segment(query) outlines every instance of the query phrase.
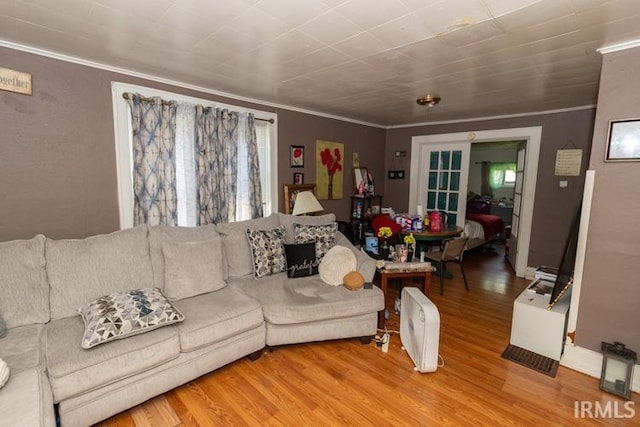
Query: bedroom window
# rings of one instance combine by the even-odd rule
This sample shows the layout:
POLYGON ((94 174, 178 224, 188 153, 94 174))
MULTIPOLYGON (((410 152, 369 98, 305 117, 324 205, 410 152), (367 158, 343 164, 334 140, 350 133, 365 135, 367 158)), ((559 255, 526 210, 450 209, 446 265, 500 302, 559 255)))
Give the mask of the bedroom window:
MULTIPOLYGON (((123 94, 129 92, 138 93, 145 97, 159 97, 177 102, 181 105, 187 104, 208 106, 227 109, 243 113, 253 113, 256 118, 255 123, 260 171, 260 182, 262 189, 262 208, 264 217, 270 215, 277 205, 277 190, 276 185, 277 162, 276 114, 234 106, 139 86, 113 82, 112 87, 112 96, 116 142, 116 147, 120 228, 128 228, 134 225, 133 181, 132 176, 133 165, 132 150, 131 112, 123 94)), ((190 188, 190 180, 180 179, 194 170, 192 157, 185 156, 181 147, 192 147, 193 129, 192 125, 180 118, 178 113, 176 124, 176 162, 178 217, 178 226, 194 226, 197 222, 195 207, 195 188, 190 188)), ((242 185, 242 172, 239 168, 238 175, 238 196, 236 200, 236 211, 235 220, 242 220, 248 214, 249 210, 243 201, 242 189, 247 187, 242 185)), ((239 147, 238 155, 242 157, 242 151, 239 147)))
POLYGON ((489 184, 492 189, 495 190, 506 187, 514 187, 516 178, 516 162, 506 162, 504 163, 491 163, 489 166, 489 184))

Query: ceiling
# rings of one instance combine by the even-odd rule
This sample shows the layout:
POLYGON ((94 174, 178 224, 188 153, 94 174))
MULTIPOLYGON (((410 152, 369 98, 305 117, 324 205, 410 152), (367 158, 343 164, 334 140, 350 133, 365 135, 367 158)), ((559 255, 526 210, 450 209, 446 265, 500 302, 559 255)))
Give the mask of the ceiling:
POLYGON ((385 126, 519 114, 595 105, 601 64, 600 47, 640 39, 640 1, 632 0, 316 0, 58 0, 0 0, 0 40, 20 44, 250 99, 385 126), (415 99, 428 93, 439 95, 443 100, 431 109, 417 104, 415 99))

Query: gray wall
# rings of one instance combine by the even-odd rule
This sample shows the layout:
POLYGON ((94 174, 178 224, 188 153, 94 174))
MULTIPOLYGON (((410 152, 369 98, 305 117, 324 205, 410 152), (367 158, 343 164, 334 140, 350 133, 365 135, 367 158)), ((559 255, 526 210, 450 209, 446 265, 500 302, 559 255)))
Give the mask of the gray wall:
MULTIPOLYGON (((529 266, 547 265, 557 266, 560 262, 569 227, 578 205, 584 186, 584 176, 589 158, 595 109, 587 109, 560 113, 470 122, 392 129, 387 132, 386 153, 385 157, 388 168, 395 150, 407 150, 408 156, 404 162, 408 171, 410 163, 411 140, 413 136, 537 126, 542 126, 542 136, 533 217, 531 241, 529 253, 529 266), (570 142, 584 150, 580 177, 558 177, 554 176, 556 152, 570 142), (568 180, 568 188, 564 189, 559 188, 559 179, 568 180)), ((397 210, 406 211, 408 207, 409 193, 409 180, 386 180, 384 192, 390 196, 385 198, 385 205, 391 205, 397 210)))
POLYGON ((640 228, 637 223, 640 210, 640 162, 608 163, 604 162, 609 120, 640 118, 640 88, 636 71, 640 68, 640 47, 604 55, 590 164, 590 169, 595 170, 595 180, 583 278, 576 332, 576 345, 600 352, 600 341, 621 341, 636 352, 640 351, 640 335, 637 330, 640 323, 640 228))
MULTIPOLYGON (((278 113, 279 164, 278 179, 280 185, 293 182, 293 169, 289 169, 289 145, 303 145, 307 148, 304 169, 294 170, 305 172, 305 183, 315 183, 315 140, 320 139, 345 143, 344 199, 322 202, 326 210, 337 214, 339 219, 348 219, 352 184, 351 171, 351 153, 359 150, 362 166, 368 166, 376 177, 382 177, 384 159, 377 154, 383 151, 385 134, 384 130, 306 114, 238 101, 123 75, 0 47, 3 67, 31 73, 33 81, 33 97, 0 90, 0 144, 2 148, 0 159, 0 241, 31 237, 39 232, 53 238, 77 238, 117 230, 119 226, 111 86, 111 81, 120 81, 278 113)), ((284 202, 280 193, 279 206, 284 202)))

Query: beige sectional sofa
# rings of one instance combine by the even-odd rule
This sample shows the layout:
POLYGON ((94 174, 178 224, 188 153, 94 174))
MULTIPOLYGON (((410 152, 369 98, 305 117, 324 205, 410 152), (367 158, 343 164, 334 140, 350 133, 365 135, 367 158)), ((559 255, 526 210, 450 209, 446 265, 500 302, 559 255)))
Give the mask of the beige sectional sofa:
MULTIPOLYGON (((0 358, 7 362, 11 371, 10 379, 0 391, 0 425, 54 426, 57 414, 62 426, 86 426, 100 421, 245 356, 256 355, 266 346, 353 337, 370 337, 376 334, 377 313, 384 305, 382 292, 377 288, 354 291, 325 284, 316 276, 291 279, 283 272, 256 279, 253 274, 252 251, 245 234, 247 229, 269 230, 283 225, 288 243, 293 241, 293 223, 324 224, 335 221, 335 216, 305 217, 274 214, 268 217, 236 223, 192 228, 143 226, 79 240, 52 240, 40 235, 28 240, 0 243, 0 314, 7 324, 9 334, 0 340, 0 358), (85 349, 80 346, 85 326, 77 312, 78 308, 104 295, 144 288, 159 288, 184 316, 184 321, 85 349)), ((345 237, 337 233, 336 244, 349 247, 356 255, 359 270, 368 282, 372 280, 375 269, 374 261, 353 247, 345 237)))

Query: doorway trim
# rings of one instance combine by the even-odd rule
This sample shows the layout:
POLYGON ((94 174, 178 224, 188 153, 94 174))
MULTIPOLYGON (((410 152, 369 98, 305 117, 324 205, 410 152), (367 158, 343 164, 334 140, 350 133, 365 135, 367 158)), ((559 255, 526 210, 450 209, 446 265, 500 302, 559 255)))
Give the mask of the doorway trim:
MULTIPOLYGON (((525 169, 525 176, 523 184, 523 193, 518 244, 515 270, 518 277, 525 277, 527 270, 533 213, 542 130, 542 126, 490 130, 482 131, 413 136, 411 144, 411 157, 409 207, 409 212, 415 212, 418 198, 418 181, 420 174, 420 160, 423 147, 431 145, 453 143, 464 143, 495 142, 513 140, 523 140, 527 142, 525 169)), ((466 206, 466 196, 461 200, 466 206)))

